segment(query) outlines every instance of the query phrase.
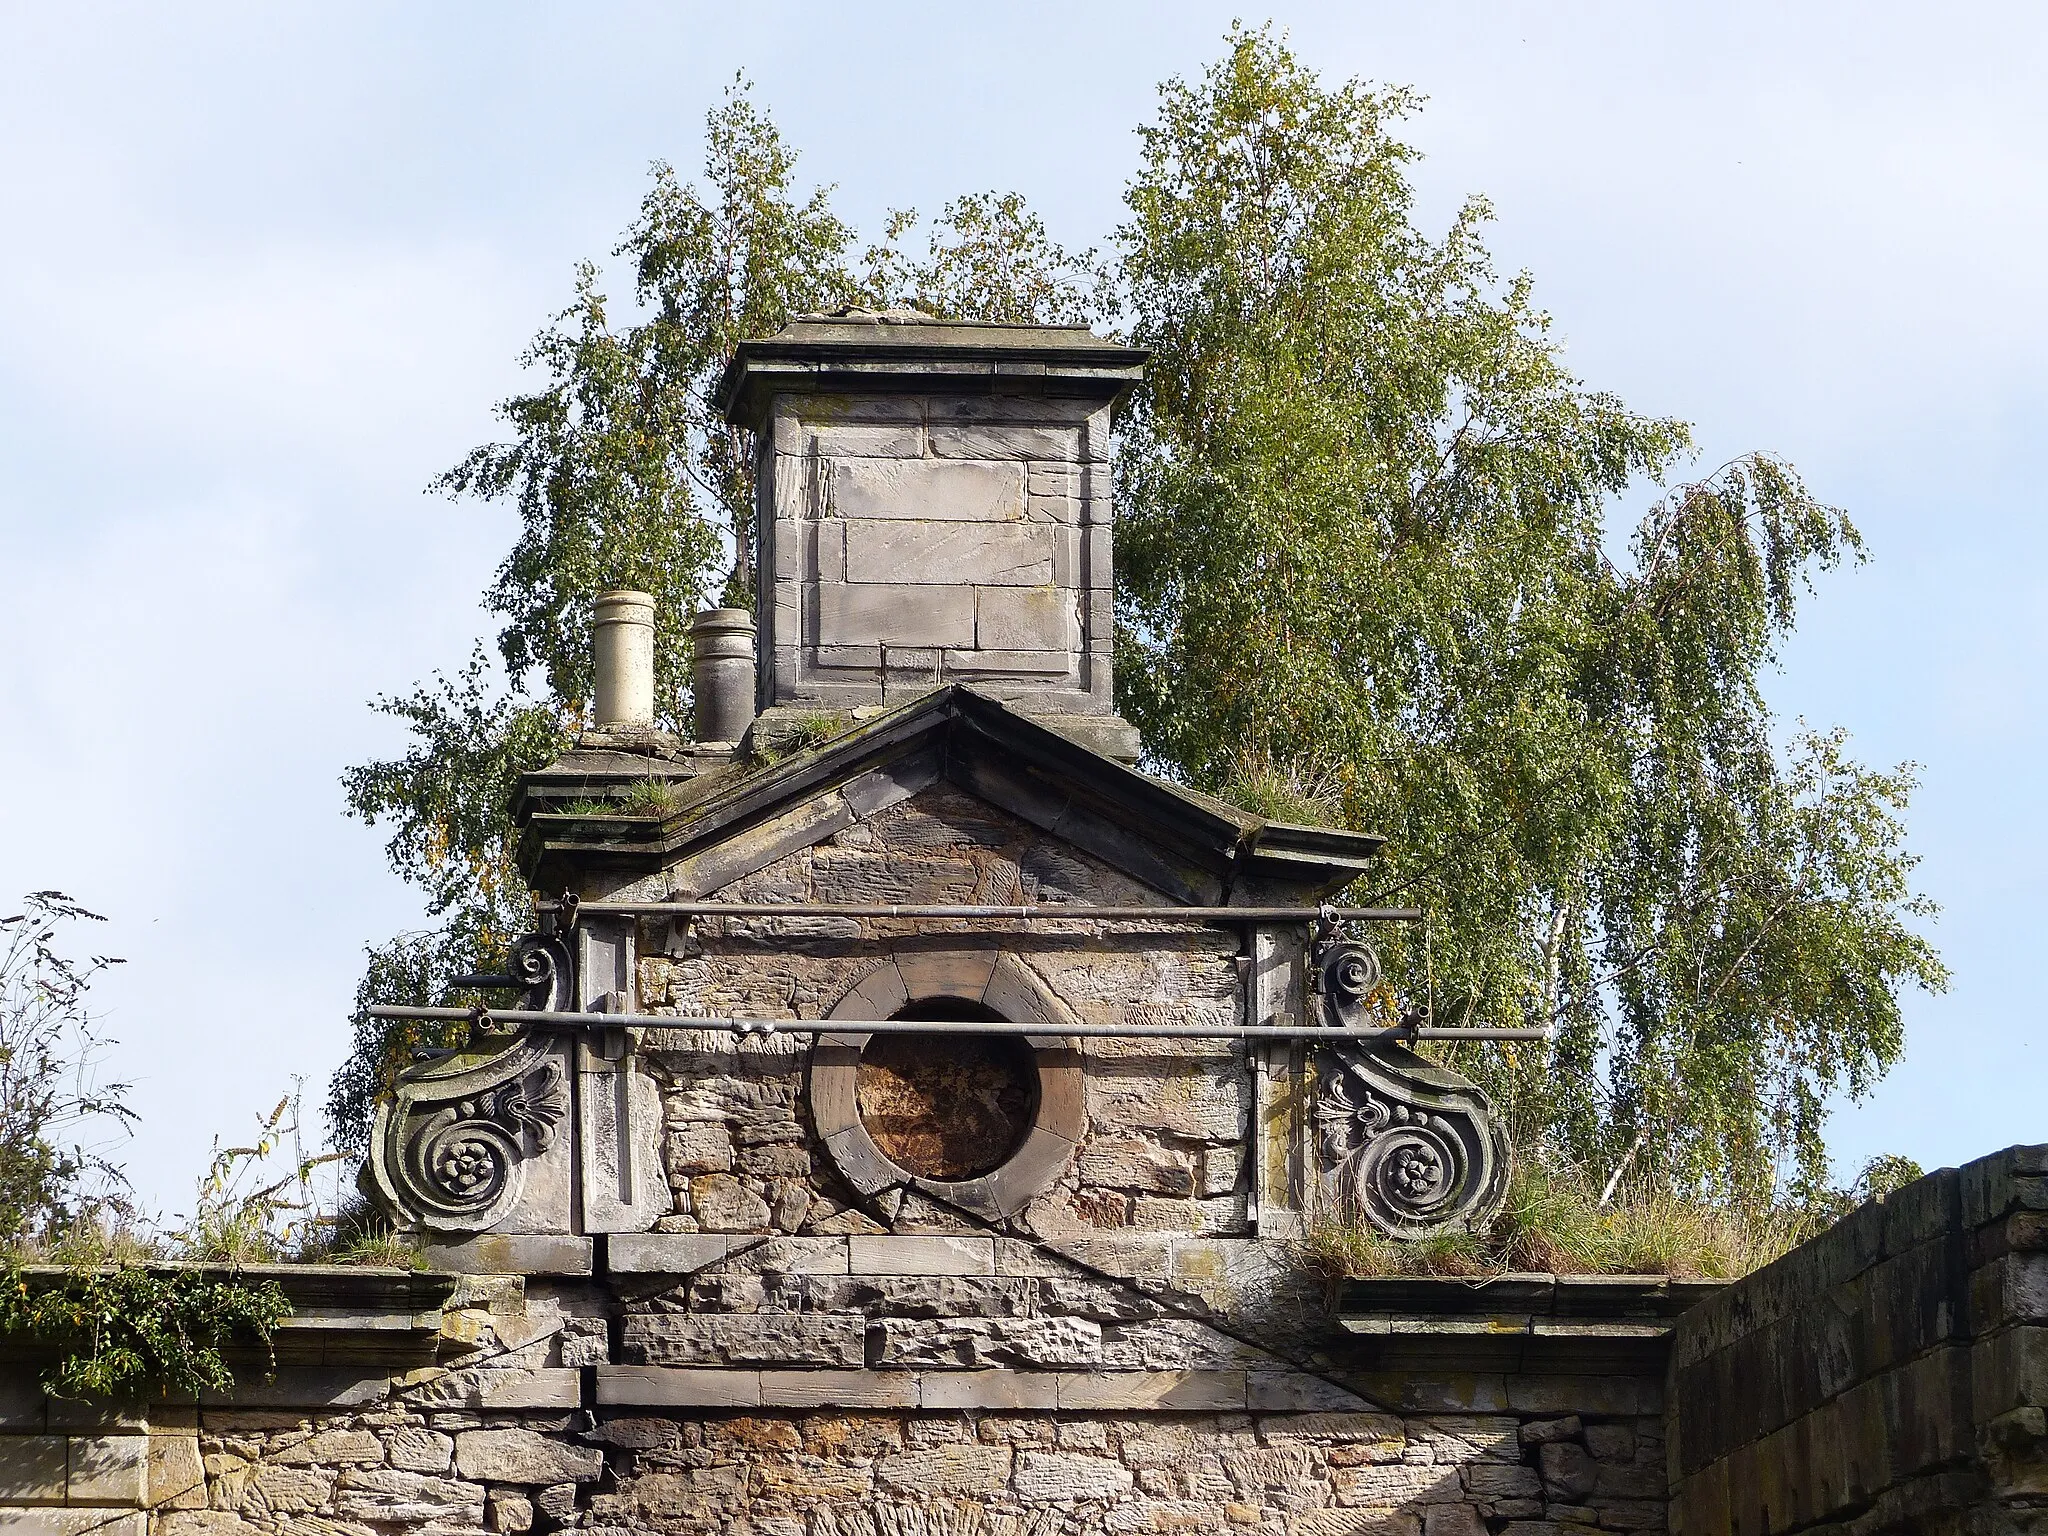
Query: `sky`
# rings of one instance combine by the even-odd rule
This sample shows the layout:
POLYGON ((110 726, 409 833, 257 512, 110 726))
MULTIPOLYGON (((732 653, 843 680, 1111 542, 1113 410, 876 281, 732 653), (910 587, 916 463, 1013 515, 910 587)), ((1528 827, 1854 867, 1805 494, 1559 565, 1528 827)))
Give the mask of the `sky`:
POLYGON ((0 0, 0 853, 0 896, 57 886, 110 919, 91 941, 128 962, 95 989, 141 1124, 115 1152, 152 1208, 185 1212, 215 1136, 238 1140, 297 1081, 313 1105, 343 1055, 362 946, 423 921, 416 896, 385 868, 379 834, 343 817, 340 773, 401 743, 365 701, 461 663, 490 626, 476 599, 514 535, 510 510, 427 495, 429 480, 494 431, 491 405, 518 386, 520 348, 569 295, 574 264, 611 251, 658 159, 695 169, 705 113, 741 71, 845 216, 863 228, 970 190, 1019 190, 1070 246, 1106 244, 1159 82, 1214 60, 1233 16, 1273 21, 1324 77, 1412 84, 1430 99, 1411 125, 1422 223, 1438 229, 1468 194, 1487 195, 1502 269, 1529 269, 1575 373, 1638 407, 1694 422, 1702 471, 1759 447, 1784 454, 1867 535, 1869 564, 1823 578, 1769 692, 1786 719, 1847 727, 1866 761, 1922 765, 1910 834, 1953 989, 1908 999, 1905 1058, 1867 1100, 1841 1108, 1830 1136, 1842 1172, 1889 1151, 1935 1166, 2048 1135, 2036 976, 2048 595, 2038 484, 2048 320, 2040 276, 2048 200, 2048 12, 2032 6, 1396 3, 917 5, 42 5, 0 0))

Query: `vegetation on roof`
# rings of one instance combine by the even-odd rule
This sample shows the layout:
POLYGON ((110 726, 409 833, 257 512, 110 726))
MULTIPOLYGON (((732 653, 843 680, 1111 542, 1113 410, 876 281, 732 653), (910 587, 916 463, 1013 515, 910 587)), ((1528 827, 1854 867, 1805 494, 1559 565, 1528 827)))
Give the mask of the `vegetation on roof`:
POLYGON ((1921 1175, 1909 1158, 1883 1157, 1873 1160, 1852 1185, 1811 1198, 1793 1197, 1750 1203, 1679 1191, 1645 1180, 1625 1189, 1605 1190, 1582 1174, 1532 1163, 1517 1166, 1507 1203, 1486 1231, 1450 1232, 1418 1240, 1393 1240, 1354 1219, 1327 1215, 1313 1222, 1298 1251, 1306 1268, 1331 1279, 1413 1276, 1482 1277, 1514 1272, 1584 1275, 1663 1275, 1675 1278, 1739 1279, 1821 1232, 1866 1200, 1881 1198, 1921 1175))

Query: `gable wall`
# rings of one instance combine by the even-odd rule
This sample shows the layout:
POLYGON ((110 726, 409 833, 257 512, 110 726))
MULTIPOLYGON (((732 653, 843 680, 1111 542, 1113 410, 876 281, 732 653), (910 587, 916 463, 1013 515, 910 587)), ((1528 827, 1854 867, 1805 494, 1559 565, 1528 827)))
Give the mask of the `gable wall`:
MULTIPOLYGON (((1209 930, 1095 924, 896 923, 795 917, 703 921, 693 935, 644 935, 638 981, 643 1010, 704 1015, 822 1018, 886 956, 921 957, 994 948, 1019 958, 1080 1021, 1098 1024, 1239 1023, 1242 1003, 1234 936, 1209 930)), ((1231 1235, 1246 1230, 1245 1161, 1251 1088, 1243 1047, 1232 1041, 1085 1040, 1087 1137, 1062 1179, 1023 1214, 1033 1231, 1073 1233, 1132 1228, 1231 1235)), ((835 1233, 884 1230, 872 1213, 862 1214, 815 1139, 804 1089, 810 1037, 787 1035, 737 1041, 727 1034, 680 1029, 649 1034, 644 1058, 663 1084, 665 1158, 677 1206, 661 1231, 835 1233)), ((941 782, 731 884, 720 896, 745 902, 950 903, 1161 903, 1164 898, 1075 849, 941 782)), ((934 1207, 921 1218, 928 1227, 972 1226, 934 1207)))

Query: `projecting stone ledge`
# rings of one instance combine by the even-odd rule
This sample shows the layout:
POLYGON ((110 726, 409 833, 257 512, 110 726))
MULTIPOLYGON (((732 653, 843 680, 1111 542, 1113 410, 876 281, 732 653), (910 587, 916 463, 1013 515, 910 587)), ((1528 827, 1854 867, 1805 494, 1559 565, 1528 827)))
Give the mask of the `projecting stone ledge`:
POLYGON ((767 1370, 601 1364, 595 1368, 598 1405, 715 1408, 884 1408, 938 1410, 1132 1411, 1349 1413, 1374 1411, 1374 1404, 1334 1383, 1305 1372, 1228 1370, 1073 1372, 996 1369, 912 1371, 864 1370, 767 1370))

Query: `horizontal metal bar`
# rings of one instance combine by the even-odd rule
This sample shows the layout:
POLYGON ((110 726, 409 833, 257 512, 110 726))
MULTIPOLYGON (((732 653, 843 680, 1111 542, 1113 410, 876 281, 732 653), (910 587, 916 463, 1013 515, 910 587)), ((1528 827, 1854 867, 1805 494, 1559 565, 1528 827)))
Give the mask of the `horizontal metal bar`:
MULTIPOLYGON (((573 903, 577 913, 644 916, 823 917, 886 919, 997 919, 1018 921, 1089 920, 1216 924, 1255 923, 1312 923, 1327 918, 1336 922, 1418 922, 1424 915, 1418 907, 1237 907, 1099 906, 1083 904, 999 905, 894 905, 843 903, 729 903, 705 901, 632 902, 592 900, 573 903)), ((566 903, 544 899, 538 904, 541 911, 561 911, 566 903)))
MULTIPOLYGON (((1388 1028, 1358 1031, 1320 1026, 1126 1025, 1077 1024, 1065 1027, 1019 1021, 831 1020, 776 1019, 508 1009, 485 1011, 489 1021, 505 1024, 536 1024, 587 1028, 632 1027, 729 1030, 737 1034, 946 1034, 1053 1035, 1098 1038, 1357 1040, 1367 1042, 1424 1039, 1467 1040, 1546 1040, 1552 1037, 1546 1029, 1388 1028)), ((477 1020, 479 1010, 451 1007, 377 1005, 365 1010, 371 1018, 435 1021, 477 1020)))

